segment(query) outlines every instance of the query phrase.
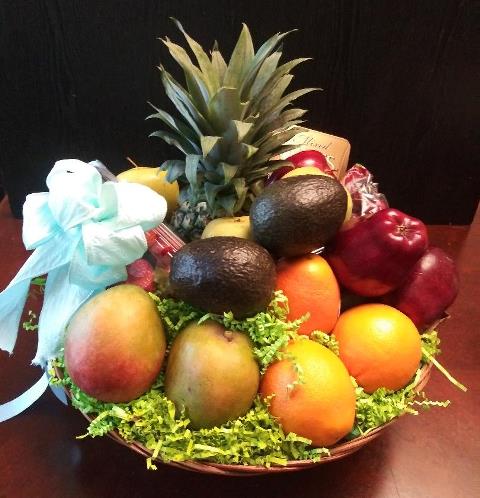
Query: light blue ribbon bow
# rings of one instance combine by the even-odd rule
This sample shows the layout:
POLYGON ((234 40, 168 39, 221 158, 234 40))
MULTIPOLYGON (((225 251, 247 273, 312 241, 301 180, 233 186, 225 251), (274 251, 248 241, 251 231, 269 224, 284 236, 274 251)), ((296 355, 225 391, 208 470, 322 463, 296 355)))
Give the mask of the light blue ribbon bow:
MULTIPOLYGON (((7 288, 0 295, 0 348, 12 353, 16 342, 20 320, 28 294, 31 279, 48 273, 43 304, 39 319, 37 351, 32 363, 45 367, 48 361, 57 355, 62 345, 64 331, 68 321, 78 307, 96 293, 110 285, 123 281, 127 278, 126 265, 141 257, 148 248, 144 232, 158 226, 165 218, 167 207, 165 199, 146 186, 130 183, 102 182, 102 177, 93 164, 71 159, 58 161, 47 177, 48 193, 28 194, 23 209, 23 240, 26 248, 34 251, 7 288)), ((0 422, 2 417, 3 404, 0 408, 0 422)))

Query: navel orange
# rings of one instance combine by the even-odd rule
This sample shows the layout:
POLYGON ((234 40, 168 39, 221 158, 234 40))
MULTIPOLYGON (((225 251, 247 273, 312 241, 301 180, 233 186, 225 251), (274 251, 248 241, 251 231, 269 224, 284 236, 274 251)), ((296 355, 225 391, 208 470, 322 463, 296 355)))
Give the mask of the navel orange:
POLYGON ((339 358, 327 348, 307 338, 290 342, 284 350, 289 356, 268 366, 261 382, 260 391, 264 397, 274 394, 269 408, 272 415, 278 419, 285 433, 292 432, 312 440, 312 445, 320 447, 333 445, 351 431, 354 422, 356 402, 354 388, 347 370, 339 358))
POLYGON ((310 335, 312 331, 317 330, 329 333, 333 328, 340 312, 340 295, 339 286, 332 270, 327 262, 323 257, 313 254, 309 254, 301 257, 284 259, 277 264, 277 289, 281 289, 288 298, 289 306, 288 320, 296 320, 309 312, 310 318, 300 326, 299 334, 310 335))
POLYGON ((421 357, 421 342, 419 334, 413 322, 404 314, 391 306, 380 304, 365 304, 350 309, 341 314, 334 328, 333 333, 338 341, 340 357, 350 373, 369 394, 381 387, 397 390, 405 386, 413 376, 418 368, 421 357))

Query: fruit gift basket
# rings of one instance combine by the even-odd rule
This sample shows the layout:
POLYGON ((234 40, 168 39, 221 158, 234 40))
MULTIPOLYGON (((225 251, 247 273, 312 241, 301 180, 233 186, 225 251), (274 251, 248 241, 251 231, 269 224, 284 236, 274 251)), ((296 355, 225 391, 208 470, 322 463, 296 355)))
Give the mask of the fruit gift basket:
POLYGON ((51 386, 61 387, 89 423, 83 438, 107 436, 144 456, 150 470, 160 463, 195 471, 229 475, 244 475, 295 471, 346 457, 379 436, 398 416, 449 403, 429 400, 423 392, 434 364, 458 387, 466 389, 437 362, 440 341, 436 331, 459 288, 454 262, 440 249, 429 246, 427 230, 422 221, 390 207, 366 167, 357 164, 347 169, 349 142, 317 132, 301 127, 304 110, 293 108, 291 103, 314 88, 286 92, 294 68, 306 58, 279 63, 286 33, 277 33, 256 50, 245 25, 227 64, 216 43, 209 55, 175 21, 196 61, 184 49, 168 39, 161 40, 185 74, 185 88, 161 65, 158 70, 166 94, 177 111, 176 116, 156 107, 150 118, 159 120, 165 129, 151 133, 183 152, 183 159, 168 159, 158 168, 137 165, 115 176, 98 161, 58 160, 47 178, 48 192, 28 195, 24 208, 23 242, 35 252, 0 296, 0 315, 4 321, 0 348, 13 351, 21 314, 31 285, 43 288, 43 306, 38 323, 26 322, 29 328, 38 329, 38 349, 33 363, 43 366, 51 386))

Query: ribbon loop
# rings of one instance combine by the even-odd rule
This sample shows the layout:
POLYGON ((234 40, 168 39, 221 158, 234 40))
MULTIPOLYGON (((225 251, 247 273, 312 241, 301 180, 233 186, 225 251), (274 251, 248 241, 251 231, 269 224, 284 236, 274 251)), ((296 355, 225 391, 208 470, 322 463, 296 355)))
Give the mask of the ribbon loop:
POLYGON ((0 423, 14 417, 24 411, 39 399, 47 389, 49 382, 47 373, 45 371, 38 381, 20 396, 0 406, 0 423))
POLYGON ((65 230, 81 224, 96 217, 98 211, 101 210, 100 199, 102 188, 102 181, 101 176, 96 169, 89 165, 85 169, 85 163, 78 160, 62 160, 57 162, 47 177, 46 183, 49 189, 48 204, 52 215, 56 222, 65 230))
POLYGON ((53 217, 48 204, 48 193, 37 193, 28 195, 23 207, 23 219, 22 236, 24 244, 27 250, 35 249, 39 245, 43 244, 55 234, 61 231, 61 227, 57 223, 53 217))
POLYGON ((26 248, 35 250, 14 279, 0 295, 0 348, 11 353, 15 344, 22 311, 26 300, 31 279, 48 273, 43 308, 40 316, 38 334, 38 348, 33 363, 43 365, 57 354, 62 344, 64 330, 71 316, 79 306, 97 292, 108 286, 126 279, 126 265, 141 257, 147 248, 144 232, 158 226, 164 219, 167 207, 165 199, 147 187, 137 184, 108 182, 104 183, 94 164, 72 159, 57 161, 47 178, 48 192, 28 195, 24 205, 23 239, 26 248))

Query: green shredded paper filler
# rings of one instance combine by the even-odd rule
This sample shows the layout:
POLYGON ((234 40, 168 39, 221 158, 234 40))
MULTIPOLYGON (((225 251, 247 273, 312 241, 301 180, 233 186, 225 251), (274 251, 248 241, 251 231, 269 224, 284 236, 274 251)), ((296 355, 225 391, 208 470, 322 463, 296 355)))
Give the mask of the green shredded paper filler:
MULTIPOLYGON (((154 460, 182 462, 187 460, 208 461, 225 464, 260 465, 268 467, 272 465, 286 465, 289 460, 310 460, 317 461, 330 453, 327 448, 312 448, 311 441, 292 433, 285 434, 277 421, 268 411, 268 400, 263 400, 258 396, 250 410, 243 416, 221 426, 207 429, 193 430, 185 413, 177 410, 172 402, 165 397, 162 373, 152 388, 139 398, 127 403, 103 403, 89 396, 74 385, 64 368, 63 358, 59 358, 52 363, 51 383, 66 387, 71 393, 73 407, 94 418, 81 438, 103 436, 115 429, 127 443, 138 442, 153 453, 147 460, 147 468, 155 469, 154 460), (56 377, 53 365, 63 372, 62 378, 56 377)), ((169 345, 186 325, 193 321, 201 322, 212 319, 224 324, 227 329, 240 331, 248 335, 254 344, 254 354, 262 371, 272 362, 282 358, 282 349, 291 339, 300 338, 297 334, 298 327, 308 317, 292 322, 287 321, 288 309, 287 299, 281 292, 277 292, 267 311, 243 320, 236 320, 230 312, 223 315, 207 314, 185 303, 152 295, 166 326, 167 337, 169 345)), ((436 402, 427 400, 423 394, 418 395, 414 389, 420 373, 420 368, 411 383, 403 389, 395 392, 380 389, 369 395, 352 380, 356 389, 357 400, 355 425, 347 440, 363 435, 405 413, 417 414, 417 407, 447 406, 448 402, 436 402)), ((439 340, 435 331, 429 331, 421 336, 424 355, 422 362, 432 358, 439 353, 439 340)), ((311 338, 327 347, 338 355, 338 344, 334 336, 319 331, 314 333, 311 338)), ((301 371, 298 380, 295 384, 301 383, 301 371)))

